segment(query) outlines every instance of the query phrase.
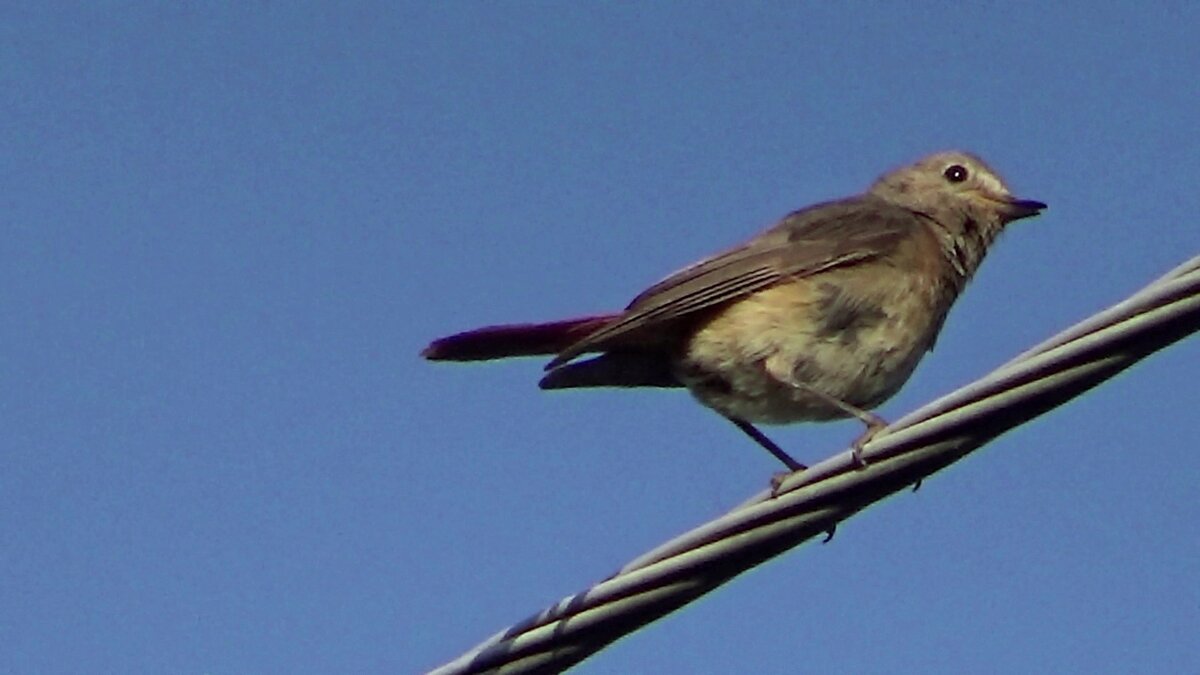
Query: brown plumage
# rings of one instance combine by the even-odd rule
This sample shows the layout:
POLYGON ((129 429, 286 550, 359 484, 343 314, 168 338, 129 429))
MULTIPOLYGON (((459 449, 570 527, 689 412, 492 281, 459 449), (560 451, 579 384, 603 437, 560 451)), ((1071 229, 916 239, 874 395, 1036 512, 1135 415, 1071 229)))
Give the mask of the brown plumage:
POLYGON ((988 248, 1008 222, 1040 213, 1045 204, 1013 198, 1001 179, 979 158, 961 151, 933 155, 880 177, 865 194, 802 209, 743 244, 682 269, 638 295, 623 312, 548 323, 486 327, 436 340, 421 353, 430 360, 479 360, 553 353, 540 386, 547 389, 608 386, 687 387, 698 400, 734 422, 794 470, 803 467, 751 425, 856 417, 868 424, 868 432, 855 443, 857 448, 884 423, 868 411, 893 396, 907 380, 923 355, 931 348, 951 306, 982 261, 988 248), (600 356, 577 360, 590 352, 600 356))

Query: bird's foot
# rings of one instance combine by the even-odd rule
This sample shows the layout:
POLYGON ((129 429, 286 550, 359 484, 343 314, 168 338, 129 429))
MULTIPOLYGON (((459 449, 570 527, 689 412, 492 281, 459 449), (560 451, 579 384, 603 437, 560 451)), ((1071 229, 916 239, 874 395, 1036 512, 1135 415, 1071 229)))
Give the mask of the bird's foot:
POLYGON ((771 492, 771 497, 776 498, 780 496, 783 482, 789 477, 793 475, 796 472, 778 472, 773 475, 770 480, 771 492))
POLYGON ((879 432, 888 426, 888 422, 875 414, 860 410, 857 417, 866 424, 866 430, 860 436, 855 439, 851 445, 852 457, 856 468, 863 469, 867 467, 867 463, 862 455, 863 449, 879 432))

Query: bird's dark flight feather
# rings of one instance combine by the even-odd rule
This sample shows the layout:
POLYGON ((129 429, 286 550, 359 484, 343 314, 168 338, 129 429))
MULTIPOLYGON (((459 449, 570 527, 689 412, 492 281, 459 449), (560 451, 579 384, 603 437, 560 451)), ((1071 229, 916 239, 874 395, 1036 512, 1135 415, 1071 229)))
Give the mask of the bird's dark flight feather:
POLYGON ((785 280, 804 277, 832 268, 876 258, 888 254, 916 228, 924 227, 919 215, 870 194, 816 205, 793 213, 749 243, 700 261, 673 274, 636 297, 621 315, 561 351, 546 367, 550 371, 586 352, 601 351, 625 341, 633 334, 649 330, 659 330, 727 302, 741 298, 785 280))

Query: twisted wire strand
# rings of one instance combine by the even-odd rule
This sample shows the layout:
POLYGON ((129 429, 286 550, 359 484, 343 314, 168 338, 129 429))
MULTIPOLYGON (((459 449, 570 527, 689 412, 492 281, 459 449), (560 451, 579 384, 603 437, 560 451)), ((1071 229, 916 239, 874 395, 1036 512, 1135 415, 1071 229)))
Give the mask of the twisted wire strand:
POLYGON ((848 449, 803 472, 792 474, 723 516, 698 527, 633 560, 609 578, 497 634, 431 673, 443 675, 491 672, 514 673, 559 672, 579 662, 623 636, 679 608, 747 570, 822 533, 831 533, 838 523, 871 504, 916 483, 952 463, 1001 434, 1064 403, 1121 372, 1146 356, 1200 330, 1200 255, 1121 302, 1081 322, 1025 352, 983 378, 934 401, 890 425, 862 449, 867 466, 858 469, 848 449))

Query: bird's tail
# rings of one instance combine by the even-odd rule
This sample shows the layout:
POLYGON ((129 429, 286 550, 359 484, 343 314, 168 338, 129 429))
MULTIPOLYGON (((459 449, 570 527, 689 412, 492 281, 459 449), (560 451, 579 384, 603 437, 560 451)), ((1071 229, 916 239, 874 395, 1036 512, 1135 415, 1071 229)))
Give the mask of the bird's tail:
POLYGON ((424 358, 437 361, 469 361, 488 360, 512 357, 556 354, 615 319, 619 314, 604 314, 544 323, 488 326, 440 338, 430 343, 421 353, 424 358))

